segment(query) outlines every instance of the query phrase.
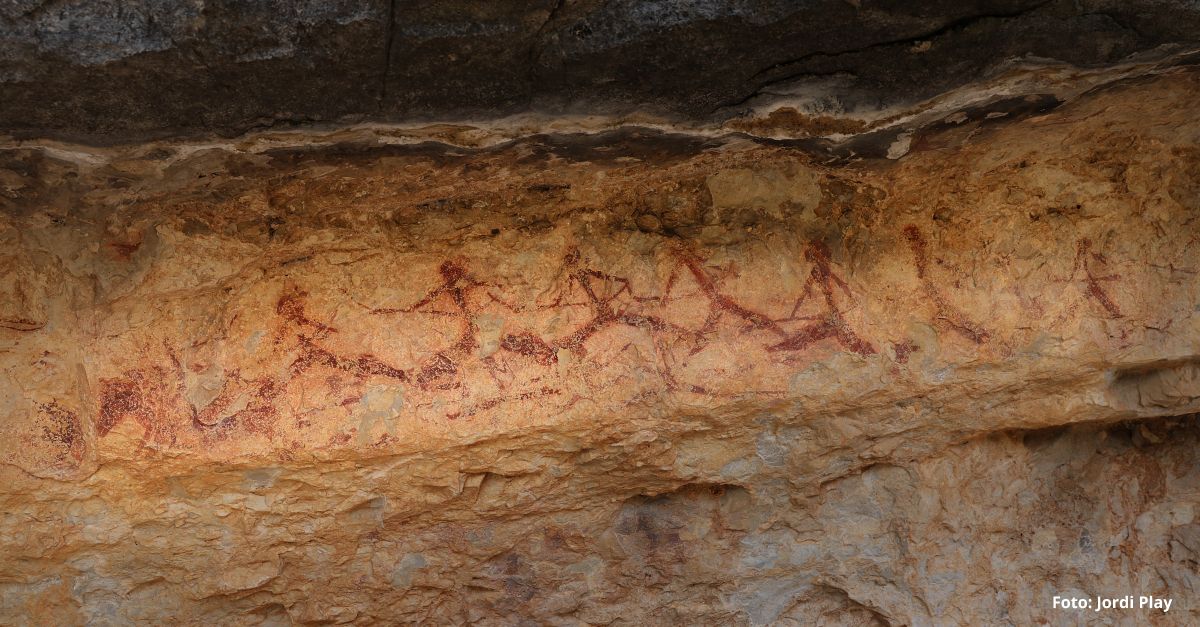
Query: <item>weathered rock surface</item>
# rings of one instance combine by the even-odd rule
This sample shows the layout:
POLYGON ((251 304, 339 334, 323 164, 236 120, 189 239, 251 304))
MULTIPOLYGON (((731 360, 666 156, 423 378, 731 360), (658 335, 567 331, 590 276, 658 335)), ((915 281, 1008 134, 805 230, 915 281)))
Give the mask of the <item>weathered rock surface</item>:
POLYGON ((263 134, 226 142, 168 142, 103 149, 44 142, 6 147, 0 158, 0 615, 5 624, 306 624, 310 623, 549 624, 1196 624, 1200 423, 1200 256, 1200 72, 1178 63, 1096 85, 1064 103, 1030 94, 945 113, 939 121, 834 147, 729 134, 626 130, 509 138, 478 127, 371 128, 263 134), (1052 595, 1172 596, 1171 612, 1068 613, 1051 608, 1052 595), (872 144, 880 158, 854 159, 872 144))
POLYGON ((956 0, 897 2, 890 0, 538 0, 533 2, 358 0, 319 1, 81 0, 12 0, 0 5, 0 132, 123 141, 129 138, 215 130, 234 132, 276 124, 319 121, 493 118, 529 112, 648 116, 697 121, 728 118, 765 98, 804 93, 806 113, 817 115, 869 115, 934 96, 983 76, 1001 73, 1015 62, 1104 66, 1166 47, 1200 44, 1200 7, 1191 0, 956 0))

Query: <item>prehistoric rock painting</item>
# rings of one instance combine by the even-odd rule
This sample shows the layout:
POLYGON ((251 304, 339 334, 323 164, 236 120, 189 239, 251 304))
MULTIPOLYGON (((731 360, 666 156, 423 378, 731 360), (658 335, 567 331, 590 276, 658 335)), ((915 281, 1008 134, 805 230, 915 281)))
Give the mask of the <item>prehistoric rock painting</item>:
POLYGON ((461 264, 449 260, 442 263, 439 270, 443 282, 412 306, 400 308, 376 308, 371 311, 375 314, 409 314, 420 312, 457 318, 461 327, 459 337, 453 345, 437 353, 420 366, 415 375, 415 382, 423 389, 451 389, 459 385, 457 378, 461 360, 468 357, 479 348, 476 337, 478 330, 474 318, 477 309, 472 303, 475 293, 482 291, 494 302, 505 304, 489 290, 490 286, 473 277, 461 264), (439 304, 450 305, 450 310, 436 308, 439 304))
POLYGON ((699 341, 693 350, 693 354, 701 350, 717 327, 722 318, 728 315, 740 320, 746 324, 745 331, 764 330, 781 337, 786 337, 787 333, 777 322, 768 316, 743 306, 720 290, 717 279, 704 267, 701 258, 689 249, 679 247, 675 253, 679 263, 669 277, 664 294, 664 300, 669 298, 671 292, 677 281, 677 274, 680 264, 689 273, 708 302, 708 313, 702 327, 696 333, 699 341))
MULTIPOLYGON (((838 304, 833 294, 835 284, 843 290, 847 299, 852 299, 848 285, 831 270, 828 248, 821 242, 810 242, 806 248, 805 259, 814 266, 788 316, 776 319, 741 304, 721 290, 718 279, 707 270, 698 256, 687 248, 679 248, 676 253, 679 262, 693 279, 708 302, 708 313, 702 327, 695 333, 699 340, 692 353, 698 352, 724 317, 729 316, 744 323, 743 332, 764 331, 777 337, 778 341, 765 347, 768 352, 800 351, 824 339, 833 339, 844 349, 864 355, 874 354, 875 349, 852 330, 845 319, 843 308, 838 304), (824 312, 815 316, 801 316, 799 312, 815 288, 820 289, 824 297, 824 312), (790 333, 783 324, 802 320, 811 322, 796 331, 790 333)), ((664 299, 668 298, 678 279, 677 271, 673 271, 667 282, 664 299)))
MULTIPOLYGON (((1129 590, 1177 599, 1169 614, 1138 612, 1152 624, 1200 624, 1200 607, 1187 602, 1200 562, 1200 522, 1191 516, 1200 451, 1200 327, 1200 155, 1189 142, 1200 132, 1200 67, 1158 54, 1061 84, 1062 73, 1033 71, 1031 88, 1071 99, 1050 112, 1046 94, 1010 98, 1040 108, 1026 121, 1000 106, 929 113, 930 128, 826 138, 800 132, 749 138, 717 128, 604 130, 586 120, 522 120, 481 129, 459 124, 266 129, 246 136, 93 147, 30 139, 0 152, 0 474, 7 488, 0 523, 0 624, 538 624, 554 622, 676 624, 1054 624, 1067 615, 1050 607, 1046 589, 1129 590), (947 548, 966 544, 1007 557, 993 564, 947 548)), ((569 29, 578 24, 540 8, 530 19, 569 29)))
POLYGON ((41 328, 45 325, 45 321, 21 317, 10 317, 6 318, 0 318, 0 328, 5 328, 18 331, 33 331, 41 328))
MULTIPOLYGON (((844 351, 866 356, 878 353, 876 346, 850 325, 846 311, 857 304, 849 284, 835 271, 828 246, 815 240, 803 249, 809 273, 785 315, 772 315, 741 302, 721 285, 734 270, 707 266, 704 258, 689 246, 679 244, 669 252, 674 264, 659 294, 636 291, 630 279, 593 266, 575 247, 564 253, 561 271, 565 285, 550 302, 520 302, 506 297, 500 286, 480 279, 460 260, 446 260, 438 267, 438 283, 411 305, 367 308, 371 315, 391 318, 399 325, 419 317, 440 316, 454 321, 452 342, 407 368, 389 364, 368 353, 332 349, 339 329, 307 312, 308 293, 294 285, 285 286, 274 307, 273 352, 290 360, 278 375, 245 375, 239 368, 220 373, 220 385, 203 404, 187 400, 185 367, 169 347, 170 366, 142 367, 102 381, 97 432, 103 437, 124 419, 134 420, 142 427, 144 441, 167 446, 175 444, 180 428, 169 416, 191 414, 190 426, 210 440, 227 438, 233 431, 273 438, 284 397, 297 385, 318 385, 340 399, 337 403, 351 415, 373 377, 414 386, 412 402, 402 405, 408 410, 431 411, 451 419, 470 416, 505 403, 564 395, 561 387, 550 383, 564 371, 546 371, 570 354, 572 363, 587 363, 589 342, 607 330, 622 327, 645 332, 655 346, 653 362, 666 391, 706 392, 702 382, 679 382, 673 368, 719 339, 722 324, 733 325, 738 334, 758 334, 766 339, 757 345, 767 354, 782 354, 783 362, 827 339, 844 351), (581 321, 559 337, 546 337, 527 329, 504 330, 504 319, 486 313, 498 309, 521 316, 570 308, 584 311, 581 321), (668 305, 684 298, 701 298, 703 321, 683 324, 670 319, 668 305), (466 381, 473 364, 491 376, 496 387, 489 393, 466 381), (495 335, 481 345, 483 326, 495 335), (687 296, 679 296, 685 282, 691 286, 687 296)), ((903 228, 923 295, 933 306, 933 324, 980 345, 989 339, 989 332, 952 304, 931 276, 930 254, 923 233, 913 224, 903 228)), ((1122 314, 1100 283, 1118 278, 1096 272, 1092 265, 1107 263, 1085 238, 1079 242, 1071 280, 1082 280, 1089 296, 1114 318, 1122 314)), ((896 362, 905 364, 916 346, 907 340, 893 344, 896 362)), ((577 394, 563 397, 568 407, 580 398, 577 394)), ((296 427, 308 426, 307 418, 296 417, 296 427)))
POLYGON ((902 364, 907 363, 912 353, 919 351, 919 347, 912 340, 905 340, 893 343, 892 347, 896 362, 902 364))
MULTIPOLYGON (((277 305, 277 312, 282 319, 289 322, 300 330, 290 329, 299 348, 299 354, 290 366, 289 371, 294 376, 304 373, 314 366, 323 366, 327 368, 349 374, 356 380, 361 380, 369 376, 376 375, 402 381, 408 381, 408 374, 383 362, 368 353, 349 357, 337 354, 321 346, 320 341, 338 330, 325 323, 310 318, 305 312, 306 292, 293 287, 282 296, 277 305), (311 334, 305 333, 303 329, 311 329, 311 334)), ((288 334, 281 329, 276 340, 276 344, 286 340, 288 334)))
POLYGON ((96 424, 98 436, 104 437, 123 421, 131 419, 143 428, 143 442, 170 446, 175 443, 177 436, 177 426, 171 419, 178 406, 178 388, 170 384, 178 379, 178 373, 169 371, 165 368, 155 366, 127 371, 121 377, 100 380, 99 412, 96 424))
POLYGON ((926 241, 916 225, 907 225, 904 229, 904 234, 912 251, 917 274, 925 295, 934 305, 935 309, 933 321, 935 325, 954 332, 977 344, 981 344, 989 340, 989 333, 979 325, 971 321, 965 314, 950 303, 930 276, 929 259, 926 241))
POLYGON ((769 347, 769 351, 794 351, 801 350, 818 341, 829 338, 835 339, 844 349, 863 355, 875 354, 876 350, 872 345, 856 335, 845 319, 843 311, 838 305, 834 296, 835 286, 841 289, 848 300, 853 298, 848 285, 831 270, 829 250, 822 242, 811 242, 806 249, 805 258, 813 266, 803 288, 802 294, 796 301, 790 314, 785 321, 808 320, 813 321, 782 341, 769 347), (814 287, 820 289, 824 304, 824 314, 815 316, 799 316, 801 308, 811 295, 814 287))
POLYGON ((1077 241, 1076 253, 1069 281, 1081 280, 1084 284, 1086 296, 1097 302, 1111 318, 1115 319, 1123 317, 1120 308, 1113 299, 1102 287, 1100 283, 1118 280, 1121 276, 1117 274, 1098 275, 1091 266, 1096 263, 1103 265, 1108 263, 1107 258, 1101 253, 1092 251, 1093 243, 1090 238, 1082 238, 1077 241))
MULTIPOLYGON (((769 353, 801 351, 824 339, 831 339, 844 349, 866 356, 877 352, 871 343, 861 338, 846 321, 843 300, 834 293, 838 290, 852 303, 849 287, 832 269, 828 249, 821 243, 809 243, 804 256, 813 268, 787 316, 777 319, 743 304, 721 289, 719 277, 691 250, 681 246, 673 252, 676 263, 660 295, 637 294, 629 278, 592 267, 574 247, 562 257, 566 287, 552 302, 512 304, 499 293, 499 287, 475 277, 461 261, 445 260, 438 269, 440 282, 412 305, 368 309, 375 316, 445 316, 457 322, 456 339, 409 369, 393 366, 367 353, 346 355, 327 346, 339 329, 307 312, 308 293, 294 285, 287 286, 277 300, 273 352, 291 356, 283 375, 245 375, 240 368, 221 373, 221 383, 211 399, 198 406, 187 400, 185 367, 172 349, 166 348, 171 366, 152 366, 129 370, 119 377, 102 380, 98 432, 102 437, 127 418, 142 426, 144 441, 169 447, 181 434, 171 415, 190 415, 190 426, 207 439, 226 439, 233 431, 273 438, 282 398, 295 383, 318 370, 349 377, 351 389, 341 390, 347 382, 327 376, 323 385, 346 398, 340 403, 350 413, 360 401, 360 391, 373 376, 413 385, 431 399, 463 385, 464 368, 470 363, 479 363, 501 389, 501 395, 472 401, 463 389, 458 408, 443 412, 449 418, 469 416, 507 402, 561 395, 559 387, 536 383, 544 377, 533 376, 511 392, 501 375, 514 372, 508 358, 526 359, 542 368, 557 364, 563 351, 586 360, 589 340, 609 329, 620 326, 645 331, 659 347, 655 364, 667 390, 704 390, 698 385, 680 386, 670 365, 675 344, 693 356, 713 340, 723 320, 733 320, 743 332, 763 332, 775 338, 761 346, 769 353), (580 307, 588 312, 584 321, 560 337, 546 338, 525 329, 501 333, 494 354, 480 351, 478 316, 491 305, 516 314, 580 307), (707 302, 707 312, 698 329, 674 323, 655 311, 671 301, 685 277, 695 284, 697 294, 707 302), (802 315, 805 304, 814 298, 822 306, 815 315, 802 315)), ((440 403, 415 399, 412 407, 441 407, 440 403)))
POLYGON ((338 331, 332 326, 309 316, 305 310, 306 292, 291 285, 278 299, 275 309, 281 323, 275 334, 274 343, 279 353, 295 355, 283 377, 262 376, 246 378, 238 368, 225 373, 219 393, 200 408, 187 401, 185 367, 174 349, 163 346, 171 367, 159 365, 129 370, 118 377, 101 379, 97 432, 102 438, 125 419, 135 420, 143 429, 142 441, 168 447, 176 443, 182 424, 175 420, 176 415, 190 416, 189 425, 207 440, 224 440, 234 431, 271 437, 280 415, 278 401, 294 381, 314 369, 321 368, 348 375, 355 386, 362 387, 370 377, 381 377, 403 382, 408 380, 408 374, 368 354, 349 356, 338 354, 322 345, 321 340, 338 331))
POLYGON ((363 387, 369 378, 376 377, 401 382, 409 381, 408 373, 392 366, 367 353, 344 355, 327 348, 322 341, 338 331, 334 327, 310 316, 305 309, 308 293, 292 285, 279 298, 276 308, 277 314, 284 323, 276 332, 274 343, 280 346, 292 345, 296 356, 288 367, 286 379, 263 377, 243 380, 235 370, 228 379, 236 382, 233 388, 236 392, 228 395, 223 392, 209 407, 221 407, 227 421, 236 421, 248 431, 271 436, 271 426, 277 418, 275 399, 281 396, 294 381, 316 369, 322 369, 342 375, 348 375, 355 390, 345 392, 352 395, 342 402, 344 406, 357 400, 357 388, 363 387))
POLYGON ((653 333, 670 331, 687 337, 690 332, 659 317, 638 313, 632 310, 640 303, 655 302, 660 299, 649 297, 640 297, 633 293, 629 278, 616 276, 583 265, 579 251, 573 248, 564 258, 565 269, 569 272, 569 290, 576 287, 584 293, 586 300, 582 303, 562 303, 560 298, 546 308, 583 305, 590 309, 592 318, 567 336, 554 341, 552 346, 569 350, 580 355, 586 355, 585 345, 588 339, 607 328, 618 324, 645 330, 653 333), (625 294, 632 303, 623 303, 618 300, 625 294), (613 285, 618 286, 614 292, 610 289, 613 285))
POLYGON ((212 430, 213 435, 221 434, 228 428, 235 425, 248 432, 270 435, 277 413, 274 402, 283 390, 283 386, 275 379, 263 377, 247 380, 242 378, 239 370, 229 372, 219 395, 203 408, 191 407, 193 426, 202 431, 212 430))
MULTIPOLYGON (((558 294, 552 302, 531 305, 530 309, 537 311, 551 311, 569 308, 580 308, 587 311, 587 319, 561 337, 547 340, 527 330, 503 334, 499 346, 504 353, 529 358, 542 367, 560 363, 560 355, 567 354, 575 358, 586 359, 588 355, 587 345, 589 340, 607 329, 621 326, 645 331, 660 348, 667 339, 693 339, 694 333, 645 310, 663 302, 661 297, 637 295, 629 278, 608 273, 588 265, 577 248, 570 248, 563 258, 562 273, 566 275, 566 289, 558 294)), ((661 354, 668 351, 661 350, 655 365, 668 390, 675 390, 678 386, 669 364, 662 362, 661 354)), ((537 396, 558 395, 561 390, 545 387, 533 394, 537 396)), ((577 393, 565 402, 568 408, 582 398, 577 393)), ((518 400, 514 397, 497 400, 518 400)), ((520 396, 529 397, 530 391, 520 396)))
POLYGON ((54 461, 61 466, 77 466, 83 459, 85 446, 82 422, 78 414, 64 407, 55 401, 37 404, 41 440, 51 445, 54 451, 54 461))

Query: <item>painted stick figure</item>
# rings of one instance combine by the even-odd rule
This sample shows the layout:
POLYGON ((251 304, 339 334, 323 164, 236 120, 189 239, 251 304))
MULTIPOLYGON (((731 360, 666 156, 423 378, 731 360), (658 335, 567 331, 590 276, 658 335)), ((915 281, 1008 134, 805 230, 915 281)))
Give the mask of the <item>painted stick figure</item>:
POLYGON ((1093 242, 1088 238, 1082 238, 1077 241, 1077 251, 1069 280, 1075 280, 1081 269, 1084 274, 1083 282, 1086 287, 1087 296, 1097 301, 1109 315, 1112 319, 1123 318, 1119 307, 1108 293, 1101 287, 1100 282, 1114 281, 1120 278, 1120 274, 1113 274, 1101 276, 1095 275, 1091 268, 1091 262, 1097 262, 1107 264, 1107 258, 1101 253, 1092 252, 1093 242))
MULTIPOLYGON (((470 354, 477 348, 476 327, 469 302, 472 292, 489 286, 470 275, 464 267, 456 262, 448 260, 440 264, 439 271, 443 282, 413 305, 401 308, 378 308, 370 310, 375 314, 411 313, 424 310, 429 313, 459 318, 460 328, 459 338, 448 348, 438 352, 421 366, 415 377, 416 382, 423 390, 433 386, 439 389, 448 389, 458 386, 454 379, 459 371, 458 360, 470 354), (450 301, 453 311, 436 310, 426 310, 440 299, 450 301)), ((493 300, 499 299, 489 293, 493 300)))
POLYGON ((775 321, 765 315, 747 308, 720 291, 715 281, 702 266, 700 261, 696 256, 685 251, 680 251, 680 257, 682 263, 693 277, 702 292, 709 302, 709 313, 699 334, 706 335, 714 329, 723 315, 728 314, 747 323, 749 330, 765 330, 780 336, 787 336, 786 331, 775 321))
POLYGON ((659 317, 630 311, 627 302, 623 303, 618 299, 625 294, 634 303, 657 299, 640 297, 633 293, 630 282, 627 278, 613 275, 585 266, 577 249, 573 249, 564 256, 564 268, 569 271, 568 286, 578 286, 584 297, 583 303, 563 303, 561 296, 544 308, 553 308, 566 305, 580 305, 588 307, 593 315, 590 319, 567 336, 548 342, 529 332, 505 335, 501 342, 501 349, 533 357, 541 364, 548 364, 557 360, 557 351, 564 348, 578 354, 586 353, 585 344, 590 338, 606 328, 621 325, 642 329, 654 333, 670 331, 686 334, 690 332, 659 317))
POLYGON ((935 324, 949 329, 978 344, 985 342, 989 339, 989 333, 983 328, 969 320, 965 314, 951 304, 929 276, 927 245, 919 229, 914 225, 909 225, 904 228, 904 234, 913 253, 918 278, 926 296, 935 306, 935 324))
POLYGON ((767 347, 772 352, 801 350, 821 340, 829 338, 835 339, 843 348, 862 355, 874 354, 876 350, 870 343, 858 337, 850 327, 834 298, 834 286, 840 288, 848 299, 853 299, 848 285, 832 271, 828 247, 820 242, 811 242, 806 248, 805 259, 813 265, 801 295, 797 300, 789 317, 784 320, 815 320, 778 343, 767 347), (825 304, 825 315, 802 317, 797 315, 801 307, 811 295, 814 287, 820 288, 825 304))

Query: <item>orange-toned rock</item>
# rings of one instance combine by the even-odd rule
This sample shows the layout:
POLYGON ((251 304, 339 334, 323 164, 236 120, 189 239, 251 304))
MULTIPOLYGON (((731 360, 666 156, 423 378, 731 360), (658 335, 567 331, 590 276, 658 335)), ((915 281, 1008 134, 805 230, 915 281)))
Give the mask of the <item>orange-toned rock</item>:
POLYGON ((1095 91, 1052 110, 914 130, 903 158, 826 162, 784 144, 638 130, 532 137, 475 149, 399 140, 378 129, 265 135, 222 144, 170 143, 102 149, 50 145, 7 148, 0 166, 28 179, 0 201, 0 308, 0 623, 204 624, 401 623, 568 624, 1061 623, 1095 618, 1052 608, 1054 594, 1173 596, 1170 613, 1104 613, 1110 623, 1194 623, 1197 412, 1200 408, 1200 116, 1200 73, 1181 68, 1095 91))

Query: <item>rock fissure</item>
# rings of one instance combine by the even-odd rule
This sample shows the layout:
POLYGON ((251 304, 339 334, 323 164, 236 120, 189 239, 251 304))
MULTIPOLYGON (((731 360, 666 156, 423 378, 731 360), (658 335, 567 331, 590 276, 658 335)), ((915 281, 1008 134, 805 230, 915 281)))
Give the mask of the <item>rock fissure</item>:
MULTIPOLYGON (((886 41, 876 42, 864 47, 833 51, 814 51, 793 59, 778 62, 770 66, 755 72, 749 79, 754 80, 768 74, 818 58, 829 59, 888 48, 907 47, 936 39, 945 35, 966 29, 989 20, 1000 20, 1016 18, 1033 13, 1055 2, 1055 0, 1044 0, 1029 7, 1005 13, 987 13, 967 16, 951 21, 925 33, 886 41)), ((743 105, 758 96, 769 87, 805 76, 832 76, 852 73, 842 69, 835 69, 816 72, 785 73, 781 76, 770 77, 767 82, 759 84, 746 95, 727 103, 718 104, 711 113, 743 105)))

